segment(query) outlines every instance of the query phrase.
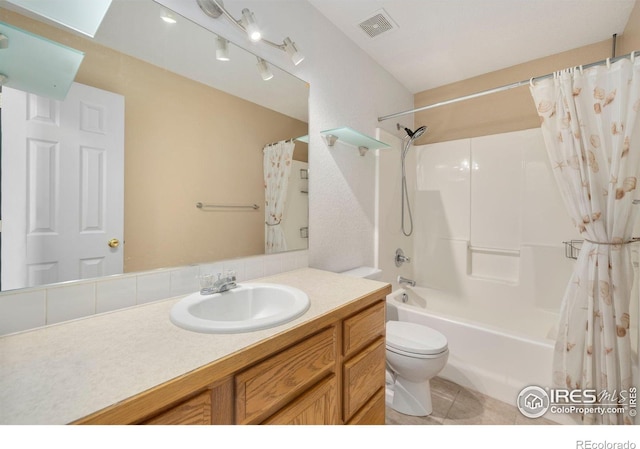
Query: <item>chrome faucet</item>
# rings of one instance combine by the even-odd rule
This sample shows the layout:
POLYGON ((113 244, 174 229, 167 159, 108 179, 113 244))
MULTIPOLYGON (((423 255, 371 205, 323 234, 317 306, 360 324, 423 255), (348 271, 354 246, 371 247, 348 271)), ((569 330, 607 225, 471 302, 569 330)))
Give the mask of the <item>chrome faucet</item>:
POLYGON ((213 275, 206 275, 201 277, 201 282, 205 281, 201 284, 201 288, 200 293, 203 295, 207 295, 217 293, 221 293, 238 287, 236 280, 236 271, 228 270, 223 278, 222 273, 217 273, 217 279, 213 282, 213 275), (204 280, 208 278, 208 281, 204 280))
POLYGON ((398 276, 397 281, 400 285, 405 284, 407 284, 412 287, 415 287, 416 283, 416 281, 402 277, 403 276, 398 276))
POLYGON ((396 267, 400 267, 403 263, 410 263, 410 258, 404 255, 403 249, 399 248, 398 248, 395 253, 395 263, 396 267))

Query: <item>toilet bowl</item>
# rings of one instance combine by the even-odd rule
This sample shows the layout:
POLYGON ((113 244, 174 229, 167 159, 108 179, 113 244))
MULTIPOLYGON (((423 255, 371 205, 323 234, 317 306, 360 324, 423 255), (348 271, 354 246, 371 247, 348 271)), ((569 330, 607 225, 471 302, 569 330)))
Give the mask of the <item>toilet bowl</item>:
POLYGON ((440 372, 446 364, 449 352, 445 336, 436 330, 415 323, 395 321, 387 321, 386 326, 386 358, 388 370, 387 375, 387 405, 400 413, 416 416, 427 416, 433 412, 430 384, 430 380, 440 372))

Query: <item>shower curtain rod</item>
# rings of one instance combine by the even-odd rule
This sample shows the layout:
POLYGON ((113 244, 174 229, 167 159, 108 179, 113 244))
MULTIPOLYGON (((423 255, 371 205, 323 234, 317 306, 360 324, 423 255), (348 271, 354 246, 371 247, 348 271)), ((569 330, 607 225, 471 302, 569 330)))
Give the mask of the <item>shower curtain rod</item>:
MULTIPOLYGON (((486 90, 472 94, 451 99, 425 106, 413 109, 384 116, 378 117, 379 122, 397 117, 435 108, 487 95, 500 92, 527 85, 532 81, 536 81, 552 77, 555 73, 551 73, 546 75, 533 78, 486 90)), ((622 59, 630 57, 631 55, 640 56, 640 51, 636 51, 628 54, 617 57, 606 59, 580 66, 584 69, 610 62, 608 63, 615 62, 622 59)))

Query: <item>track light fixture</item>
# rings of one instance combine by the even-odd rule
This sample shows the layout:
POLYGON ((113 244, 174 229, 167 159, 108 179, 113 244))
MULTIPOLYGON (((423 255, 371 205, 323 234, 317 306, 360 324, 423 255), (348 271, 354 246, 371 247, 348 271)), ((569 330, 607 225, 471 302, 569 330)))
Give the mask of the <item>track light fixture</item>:
POLYGON ((173 14, 164 9, 161 12, 160 16, 163 21, 168 24, 175 24, 178 22, 177 21, 173 14))
POLYGON ((257 57, 258 62, 257 65, 258 69, 263 80, 266 81, 270 80, 274 76, 265 60, 259 57, 257 57))
POLYGON ((297 66, 299 64, 304 60, 304 56, 298 49, 295 43, 288 37, 284 39, 283 48, 288 53, 291 58, 293 63, 297 66))
POLYGON ((250 10, 246 8, 242 10, 242 19, 239 21, 244 28, 249 38, 253 42, 257 42, 262 39, 262 35, 259 28, 256 23, 254 14, 250 10))
POLYGON ((196 0, 199 6, 204 13, 209 16, 216 19, 223 15, 240 29, 245 32, 252 42, 262 42, 287 53, 296 66, 305 59, 302 53, 296 45, 289 37, 285 38, 282 44, 278 44, 270 41, 264 38, 256 22, 254 14, 250 10, 246 8, 242 10, 242 15, 240 19, 236 19, 225 9, 221 0, 196 0))
POLYGON ((216 59, 220 61, 228 61, 230 60, 229 56, 228 41, 222 37, 218 36, 216 42, 216 59))

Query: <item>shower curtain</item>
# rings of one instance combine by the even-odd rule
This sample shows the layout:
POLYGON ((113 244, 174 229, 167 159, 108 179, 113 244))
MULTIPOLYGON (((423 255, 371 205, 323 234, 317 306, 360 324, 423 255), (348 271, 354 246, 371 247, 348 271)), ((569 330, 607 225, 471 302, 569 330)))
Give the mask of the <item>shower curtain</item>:
MULTIPOLYGON (((632 381, 631 354, 629 329, 630 319, 629 310, 633 273, 630 250, 634 222, 637 216, 633 200, 638 197, 637 184, 640 173, 640 57, 636 61, 632 56, 613 63, 608 62, 588 69, 574 68, 555 73, 553 77, 531 83, 531 91, 538 112, 550 162, 565 205, 584 242, 563 299, 553 365, 554 386, 572 389, 594 389, 599 395, 602 390, 612 394, 628 393, 632 381)), ((583 423, 632 424, 635 410, 630 411, 629 403, 623 403, 624 413, 598 414, 582 414, 583 423)))
POLYGON ((285 251, 287 247, 284 233, 281 224, 286 201, 288 182, 291 169, 292 156, 295 144, 291 141, 283 141, 263 147, 263 160, 265 195, 265 254, 285 251))

